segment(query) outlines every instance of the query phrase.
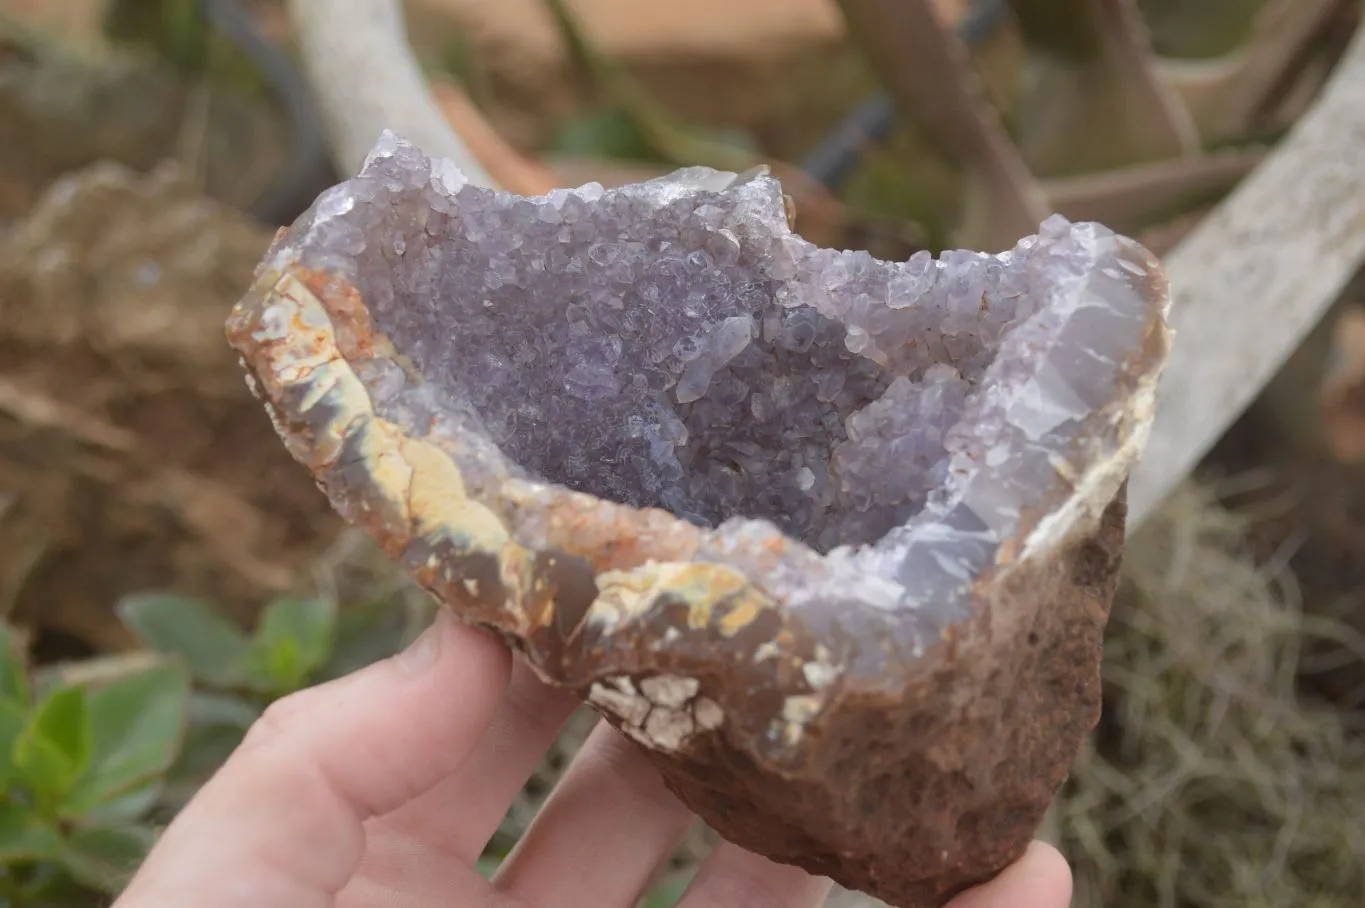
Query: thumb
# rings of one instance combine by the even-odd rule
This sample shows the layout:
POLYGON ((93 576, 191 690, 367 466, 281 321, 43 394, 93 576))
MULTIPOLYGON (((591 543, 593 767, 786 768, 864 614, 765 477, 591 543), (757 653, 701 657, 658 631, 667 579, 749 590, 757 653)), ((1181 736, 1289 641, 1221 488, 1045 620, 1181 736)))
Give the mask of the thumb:
POLYGON ((1067 861, 1055 847, 1040 841, 1033 841, 1019 861, 1002 871, 994 880, 961 893, 944 908, 1067 908, 1071 902, 1073 886, 1072 874, 1067 861))
POLYGON ((271 705, 249 732, 241 746, 171 824, 115 907, 124 908, 193 904, 207 908, 305 908, 330 906, 363 857, 365 820, 391 812, 432 787, 460 765, 494 715, 510 675, 510 656, 501 644, 481 632, 458 623, 443 609, 434 624, 406 652, 341 679, 288 696, 271 705))

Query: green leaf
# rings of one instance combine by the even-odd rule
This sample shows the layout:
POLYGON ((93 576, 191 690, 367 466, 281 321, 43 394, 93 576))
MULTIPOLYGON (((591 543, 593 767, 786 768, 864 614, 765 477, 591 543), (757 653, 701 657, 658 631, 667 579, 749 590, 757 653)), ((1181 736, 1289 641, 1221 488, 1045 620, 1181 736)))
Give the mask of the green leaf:
POLYGON ((14 761, 16 742, 26 726, 28 721, 27 711, 15 702, 0 699, 0 792, 7 790, 15 779, 17 772, 14 761))
POLYGON ((143 786, 165 773, 175 761, 184 738, 190 703, 190 681, 184 669, 176 662, 164 662, 91 690, 89 696, 93 748, 90 769, 64 804, 64 815, 74 817, 143 786))
POLYGON ((150 667, 165 664, 171 657, 149 649, 140 649, 109 654, 92 656, 76 660, 46 663, 36 668, 31 674, 33 691, 41 698, 60 688, 79 686, 88 690, 144 671, 150 667))
POLYGON ((613 106, 596 109, 570 118, 561 123, 551 139, 549 150, 559 154, 598 156, 641 161, 659 161, 659 155, 630 112, 620 107, 613 106))
POLYGON ((477 871, 486 879, 491 879, 497 872, 503 859, 499 857, 486 855, 480 857, 476 864, 477 871))
POLYGON ((241 729, 231 726, 220 725, 203 727, 190 727, 180 757, 165 777, 165 788, 160 799, 161 806, 177 811, 185 805, 223 764, 240 744, 245 734, 241 729))
POLYGON ((57 804, 68 794, 79 776, 79 769, 59 747, 39 734, 26 731, 16 742, 14 756, 17 779, 29 788, 45 812, 50 815, 55 813, 57 804))
POLYGON ((90 764, 92 753, 92 723, 86 692, 82 687, 67 687, 54 691, 34 711, 14 745, 14 763, 19 775, 43 805, 54 806, 69 793, 90 764))
POLYGON ((244 682, 244 660, 249 644, 245 635, 210 603, 202 599, 164 594, 143 594, 123 598, 116 607, 120 619, 142 643, 160 652, 184 657, 197 681, 213 686, 232 687, 244 682))
POLYGON ((163 807, 178 811, 222 765, 241 742, 246 732, 263 711, 259 705, 239 696, 195 691, 190 704, 190 719, 184 743, 176 761, 164 778, 165 788, 160 802, 163 807))
POLYGON ((165 783, 159 778, 90 808, 82 812, 80 818, 83 823, 91 825, 115 825, 134 822, 141 819, 162 802, 166 788, 165 783))
POLYGON ((27 708, 30 702, 29 686, 24 658, 12 628, 5 624, 0 624, 0 700, 12 702, 27 708))
POLYGON ((9 903, 0 901, 2 908, 28 908, 35 905, 44 908, 91 908, 91 890, 74 881, 64 867, 54 859, 47 862, 35 864, 30 867, 22 885, 18 886, 13 901, 9 903))
POLYGON ((260 705, 239 695, 200 691, 194 691, 189 702, 189 720, 191 729, 220 726, 238 729, 243 732, 250 728, 264 711, 260 705))
POLYGON ((328 659, 316 674, 315 680, 324 681, 342 677, 398 652, 408 640, 412 622, 409 610, 392 601, 381 601, 360 605, 351 605, 339 610, 335 639, 328 659))
POLYGON ((59 860, 74 879, 90 888, 109 894, 116 894, 124 888, 156 841, 156 830, 146 826, 129 824, 118 826, 94 827, 76 831, 67 838, 58 856, 59 860))
POLYGON ((286 597, 271 602, 264 611, 246 657, 246 664, 250 683, 254 689, 272 695, 281 695, 305 687, 311 674, 325 662, 332 648, 337 622, 336 604, 328 599, 286 597))
POLYGON ((674 908, 682 898, 691 883, 693 874, 689 873, 671 874, 653 887, 642 901, 640 908, 674 908))
POLYGON ((62 844, 61 837, 56 828, 44 822, 26 805, 12 801, 0 803, 0 864, 49 859, 57 854, 62 844))

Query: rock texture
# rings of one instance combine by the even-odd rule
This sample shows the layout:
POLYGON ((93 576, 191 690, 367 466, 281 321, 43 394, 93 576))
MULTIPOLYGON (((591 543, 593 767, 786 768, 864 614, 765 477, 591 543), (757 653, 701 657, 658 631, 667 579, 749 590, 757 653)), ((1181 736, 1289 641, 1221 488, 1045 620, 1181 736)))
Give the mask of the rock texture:
POLYGON ((330 190, 276 242, 228 330, 289 451, 310 469, 339 512, 369 530, 419 581, 468 620, 498 630, 548 681, 574 689, 650 752, 673 790, 731 841, 906 906, 935 905, 1019 856, 1099 710, 1098 652, 1123 540, 1122 484, 1147 435, 1154 383, 1167 354, 1166 283, 1159 265, 1143 248, 1096 225, 1053 220, 1002 256, 958 251, 896 263, 815 247, 789 231, 780 185, 762 171, 738 176, 696 168, 607 192, 594 185, 527 199, 467 186, 455 169, 386 134, 356 178, 330 190))

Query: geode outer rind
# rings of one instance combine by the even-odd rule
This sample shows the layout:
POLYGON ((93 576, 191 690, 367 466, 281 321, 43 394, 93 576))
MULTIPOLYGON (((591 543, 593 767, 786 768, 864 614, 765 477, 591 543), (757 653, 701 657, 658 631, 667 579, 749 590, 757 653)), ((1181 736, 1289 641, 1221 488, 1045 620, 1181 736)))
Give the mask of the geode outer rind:
MULTIPOLYGON (((432 371, 433 354, 409 355, 375 324, 375 311, 392 312, 392 293, 368 274, 367 246, 384 243, 397 269, 429 235, 438 211, 451 226, 507 199, 467 187, 444 165, 387 136, 358 178, 328 193, 277 241, 229 322, 229 335, 289 451, 308 467, 343 517, 366 528, 416 579, 470 622, 499 632, 549 682, 575 690, 645 748, 675 792, 725 837, 904 906, 933 905, 998 871, 1020 855, 1099 711, 1098 653, 1122 543, 1122 484, 1146 437, 1156 379, 1165 358, 1167 290, 1159 266, 1135 244, 1085 225, 1045 224, 1048 233, 1021 244, 1015 268, 1035 267, 1019 284, 981 290, 981 312, 1013 293, 1043 297, 996 331, 1013 353, 982 354, 965 412, 1012 414, 1032 426, 1010 455, 1020 462, 1042 449, 1046 466, 1004 515, 1010 469, 995 448, 959 442, 945 492, 875 543, 841 547, 824 555, 766 521, 737 515, 710 529, 656 508, 615 503, 539 477, 508 458, 453 387, 444 387, 432 371), (1066 345, 1067 315, 1089 305, 1092 284, 1117 296, 1109 348, 1066 345), (904 592, 922 578, 967 575, 940 606, 904 592), (1099 371, 1092 388, 1075 389, 1080 361, 1099 371), (1050 280, 1081 301, 1048 298, 1050 280), (1048 272, 1056 248, 1075 260, 1048 272), (1063 415, 1045 388, 1071 402, 1063 415), (379 208, 399 218, 376 226, 379 208)), ((692 170, 611 198, 645 220, 681 199, 716 209, 740 264, 795 300, 767 305, 838 313, 841 303, 798 272, 813 260, 822 280, 830 263, 787 233, 775 180, 692 170)), ((876 345, 890 336, 863 292, 847 312, 848 346, 905 375, 924 376, 911 351, 876 345)), ((707 326, 713 339, 734 325, 732 316, 707 326)), ((542 205, 542 220, 564 207, 563 196, 542 205)), ((1009 276, 1010 259, 968 264, 995 268, 1009 276)), ((411 292, 409 307, 445 305, 411 292)))

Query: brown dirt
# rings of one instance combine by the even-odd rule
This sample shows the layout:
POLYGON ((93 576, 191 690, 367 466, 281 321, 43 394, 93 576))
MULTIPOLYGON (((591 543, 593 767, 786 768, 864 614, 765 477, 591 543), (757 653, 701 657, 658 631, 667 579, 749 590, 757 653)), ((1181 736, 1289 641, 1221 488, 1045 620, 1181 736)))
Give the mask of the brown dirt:
POLYGON ((0 592, 19 617, 102 650, 129 642, 109 609, 116 596, 152 587, 209 595, 244 617, 267 595, 294 585, 297 571, 333 537, 339 522, 277 440, 261 407, 249 394, 223 335, 223 320, 269 242, 269 233, 233 211, 203 198, 174 170, 164 166, 145 178, 113 165, 101 165, 60 181, 0 246, 0 592))

